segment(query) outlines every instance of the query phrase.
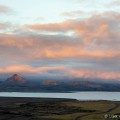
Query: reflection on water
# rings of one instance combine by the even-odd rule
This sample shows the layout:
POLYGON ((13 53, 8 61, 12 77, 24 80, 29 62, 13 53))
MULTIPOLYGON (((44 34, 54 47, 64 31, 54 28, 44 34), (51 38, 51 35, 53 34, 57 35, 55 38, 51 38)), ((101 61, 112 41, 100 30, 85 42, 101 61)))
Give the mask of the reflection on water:
POLYGON ((64 93, 33 93, 17 92, 0 92, 0 96, 3 97, 30 97, 41 98, 45 97, 46 98, 69 98, 81 100, 118 100, 119 102, 120 98, 120 92, 80 92, 64 93))

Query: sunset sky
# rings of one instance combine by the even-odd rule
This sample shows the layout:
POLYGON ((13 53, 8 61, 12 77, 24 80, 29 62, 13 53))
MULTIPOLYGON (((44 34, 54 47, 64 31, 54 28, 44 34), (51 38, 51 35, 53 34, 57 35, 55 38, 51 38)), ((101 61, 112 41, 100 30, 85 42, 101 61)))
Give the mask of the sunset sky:
POLYGON ((66 80, 71 79, 87 78, 94 79, 103 79, 111 81, 120 81, 120 0, 0 0, 0 78, 8 76, 16 73, 29 78, 36 79, 53 79, 55 80, 62 79, 66 80))

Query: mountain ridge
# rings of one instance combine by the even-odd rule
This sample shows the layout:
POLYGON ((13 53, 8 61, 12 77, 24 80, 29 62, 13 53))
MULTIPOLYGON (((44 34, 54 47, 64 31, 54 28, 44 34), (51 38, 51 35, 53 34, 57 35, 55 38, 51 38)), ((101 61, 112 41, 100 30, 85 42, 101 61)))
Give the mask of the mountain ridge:
POLYGON ((82 80, 78 81, 74 81, 76 80, 71 81, 67 81, 63 82, 64 81, 50 80, 43 80, 38 82, 34 81, 30 81, 30 80, 24 78, 17 74, 14 74, 14 75, 6 79, 5 81, 1 82, 0 83, 0 91, 5 92, 11 92, 9 91, 16 92, 62 92, 79 91, 119 91, 120 93, 120 84, 104 83, 101 82, 101 83, 90 81, 84 81, 86 80, 80 81, 82 80))

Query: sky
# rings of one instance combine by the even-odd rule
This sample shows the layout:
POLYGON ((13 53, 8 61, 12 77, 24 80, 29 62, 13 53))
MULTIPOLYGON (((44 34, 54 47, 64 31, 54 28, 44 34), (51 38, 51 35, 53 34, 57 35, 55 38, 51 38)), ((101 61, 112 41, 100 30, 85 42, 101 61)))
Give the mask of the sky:
POLYGON ((19 74, 33 80, 38 79, 67 80, 71 79, 73 80, 77 79, 78 80, 82 78, 86 79, 95 80, 116 81, 120 81, 120 0, 43 0, 0 0, 0 78, 4 78, 9 75, 15 74, 19 74))

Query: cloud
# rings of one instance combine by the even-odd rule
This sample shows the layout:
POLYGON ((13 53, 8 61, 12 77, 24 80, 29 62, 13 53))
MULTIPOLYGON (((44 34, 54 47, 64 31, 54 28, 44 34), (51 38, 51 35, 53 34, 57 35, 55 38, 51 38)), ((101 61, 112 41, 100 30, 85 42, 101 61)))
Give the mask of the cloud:
MULTIPOLYGON (((120 77, 119 75, 120 71, 120 33, 120 14, 116 12, 105 12, 107 13, 98 14, 84 20, 78 19, 67 20, 63 22, 58 23, 40 24, 26 25, 21 27, 18 31, 14 31, 9 34, 7 33, 0 33, 0 65, 0 69, 1 73, 12 73, 16 72, 20 73, 35 74, 46 76, 53 76, 56 78, 60 78, 60 76, 68 78, 88 78, 113 79, 118 80, 120 77), (4 62, 2 65, 2 60, 4 62)), ((4 30, 4 25, 0 28, 4 30)))
POLYGON ((96 14, 96 11, 85 11, 81 10, 77 10, 75 11, 65 12, 60 15, 63 17, 65 17, 71 19, 78 19, 85 20, 85 19, 90 17, 96 14))
MULTIPOLYGON (((73 58, 94 58, 98 59, 113 58, 118 58, 120 55, 118 50, 114 50, 108 49, 110 50, 104 49, 100 49, 96 46, 93 45, 87 46, 80 42, 78 38, 63 36, 45 35, 31 36, 27 36, 11 35, 1 34, 0 37, 0 46, 5 48, 9 50, 8 54, 11 50, 12 53, 11 49, 18 49, 18 51, 21 51, 21 55, 24 54, 22 55, 26 54, 27 59, 43 59, 45 58, 52 59, 50 58, 54 59, 73 58), (22 52, 23 51, 25 52, 22 52)), ((113 46, 113 45, 114 44, 110 45, 113 46)), ((17 55, 17 50, 16 53, 17 55)))
POLYGON ((50 66, 52 67, 48 66, 43 66, 35 68, 29 65, 12 65, 14 66, 1 67, 0 70, 0 74, 1 74, 5 73, 3 74, 7 73, 6 74, 11 73, 15 74, 13 73, 22 73, 27 74, 25 73, 32 74, 30 73, 35 74, 42 74, 40 73, 45 74, 43 73, 47 71, 51 71, 55 70, 53 71, 62 70, 65 68, 61 66, 50 66))
POLYGON ((89 58, 98 59, 107 59, 105 58, 109 59, 112 58, 116 59, 114 58, 119 58, 120 56, 119 52, 107 51, 97 50, 93 51, 85 50, 83 47, 83 49, 72 47, 61 47, 61 48, 57 50, 57 49, 55 50, 51 48, 52 49, 48 48, 47 50, 47 48, 40 52, 39 51, 39 50, 34 52, 36 53, 31 56, 34 56, 35 60, 37 57, 37 59, 42 58, 54 58, 52 59, 56 58, 54 59, 67 58, 85 58, 89 59, 87 58, 91 59, 89 58))
POLYGON ((4 23, 0 23, 0 30, 4 30, 10 27, 8 24, 4 23))
POLYGON ((83 16, 81 17, 86 16, 87 13, 83 11, 77 10, 78 11, 65 12, 61 14, 62 16, 67 17, 78 17, 83 16))
POLYGON ((28 40, 27 40, 26 36, 25 38, 21 36, 12 34, 11 35, 7 34, 0 34, 0 39, 1 37, 0 42, 0 46, 13 47, 22 48, 28 46, 32 46, 34 41, 28 40))
POLYGON ((10 7, 3 5, 0 4, 0 14, 7 14, 13 12, 13 11, 10 7))
POLYGON ((55 79, 57 79, 57 76, 62 76, 64 79, 64 77, 69 79, 80 78, 95 79, 99 79, 114 80, 118 80, 120 79, 120 75, 119 73, 109 72, 100 71, 88 70, 82 70, 76 69, 66 68, 63 66, 47 66, 37 67, 37 68, 27 65, 17 65, 15 66, 11 66, 0 68, 0 74, 6 74, 10 73, 14 74, 15 73, 30 74, 34 74, 40 77, 41 75, 45 77, 45 75, 50 76, 54 76, 56 75, 55 79))
POLYGON ((7 50, 13 52, 9 49, 15 49, 16 53, 17 54, 11 57, 13 57, 17 55, 18 50, 22 60, 22 56, 27 59, 33 60, 44 59, 69 59, 73 58, 78 59, 84 58, 85 59, 119 59, 120 57, 120 39, 119 41, 120 36, 119 32, 120 32, 119 26, 120 22, 120 17, 119 13, 111 12, 101 14, 92 16, 92 17, 85 20, 86 21, 77 20, 79 19, 73 20, 69 20, 64 22, 58 23, 46 24, 26 25, 24 29, 29 31, 26 34, 26 32, 14 34, 8 35, 10 34, 0 34, 0 46, 1 46, 3 50, 3 46, 7 50), (47 34, 40 34, 37 32, 33 32, 36 31, 40 31, 56 32, 61 33, 61 32, 66 33, 70 31, 71 31, 75 32, 69 36, 68 35, 60 34, 51 35, 47 34), (30 32, 29 29, 35 30, 31 32, 30 32))
POLYGON ((39 21, 45 21, 45 18, 41 17, 38 17, 34 20, 39 21))
POLYGON ((114 80, 118 80, 118 82, 120 78, 120 74, 119 73, 111 72, 100 71, 88 70, 71 70, 69 71, 73 78, 84 78, 95 79, 99 79, 114 80))
MULTIPOLYGON (((44 24, 26 25, 27 28, 30 29, 37 31, 44 31, 56 33, 66 33, 71 31, 75 33, 72 35, 76 35, 79 39, 77 43, 76 41, 76 46, 70 46, 66 45, 65 47, 61 46, 59 50, 53 50, 49 49, 49 48, 44 51, 43 54, 49 57, 54 58, 54 56, 59 58, 60 56, 63 57, 69 57, 74 56, 72 57, 81 56, 86 56, 90 57, 91 56, 95 57, 108 58, 106 57, 111 58, 115 57, 120 56, 120 53, 118 52, 120 49, 120 39, 119 41, 120 36, 119 31, 120 33, 119 25, 120 27, 120 14, 115 12, 108 12, 93 16, 92 17, 87 19, 83 21, 78 19, 74 20, 68 20, 60 23, 44 24), (79 48, 78 46, 79 43, 79 48)), ((41 57, 41 52, 40 54, 41 57)), ((38 55, 39 57, 39 54, 37 54, 38 55)))
POLYGON ((118 0, 113 0, 111 4, 112 5, 120 6, 118 5, 120 5, 120 1, 118 0))
POLYGON ((106 12, 106 13, 95 15, 85 20, 78 20, 80 19, 73 20, 69 20, 59 23, 41 24, 26 25, 27 28, 30 29, 37 31, 43 31, 57 33, 65 33, 72 32, 79 36, 81 41, 82 41, 89 44, 91 42, 95 39, 99 42, 100 41, 105 41, 103 40, 110 41, 114 38, 115 40, 119 38, 120 36, 116 33, 120 32, 119 28, 120 18, 120 14, 115 12, 106 12))

